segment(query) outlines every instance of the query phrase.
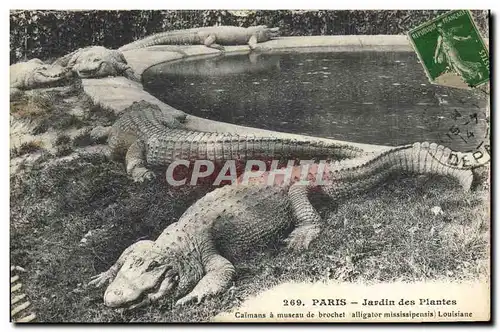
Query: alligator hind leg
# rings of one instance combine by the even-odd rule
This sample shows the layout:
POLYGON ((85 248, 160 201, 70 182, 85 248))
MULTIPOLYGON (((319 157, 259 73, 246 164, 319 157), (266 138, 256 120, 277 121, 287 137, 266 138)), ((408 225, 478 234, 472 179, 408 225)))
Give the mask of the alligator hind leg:
POLYGON ((206 272, 205 276, 201 279, 191 292, 176 302, 176 306, 186 304, 195 301, 198 305, 204 298, 219 294, 229 287, 235 275, 235 269, 232 263, 217 253, 213 253, 204 264, 204 268, 206 272))
POLYGON ((141 182, 145 180, 150 180, 154 178, 154 173, 149 170, 145 167, 146 162, 145 161, 144 153, 144 149, 139 145, 138 140, 131 145, 127 151, 125 158, 127 174, 131 175, 135 182, 141 182))
POLYGON ((286 240, 289 249, 298 250, 307 249, 312 241, 317 237, 321 229, 321 218, 316 210, 309 201, 308 194, 311 188, 307 185, 295 184, 290 187, 288 194, 291 204, 294 216, 296 220, 296 228, 294 229, 286 240))

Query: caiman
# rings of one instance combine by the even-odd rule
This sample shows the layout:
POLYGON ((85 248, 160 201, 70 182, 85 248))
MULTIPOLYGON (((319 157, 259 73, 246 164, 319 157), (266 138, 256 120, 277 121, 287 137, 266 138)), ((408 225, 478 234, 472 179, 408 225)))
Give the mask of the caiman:
POLYGON ((10 83, 11 95, 12 95, 20 90, 26 90, 53 86, 61 84, 71 76, 71 72, 62 66, 46 64, 39 59, 35 58, 28 61, 14 64, 10 66, 10 83))
POLYGON ((159 45, 203 45, 220 50, 224 49, 222 45, 248 45, 252 50, 256 48, 258 43, 264 42, 278 36, 279 32, 279 28, 269 28, 263 25, 245 28, 234 26, 223 26, 205 27, 170 31, 154 34, 144 38, 125 45, 117 49, 120 51, 125 51, 159 45))
POLYGON ((244 256, 267 244, 275 243, 280 238, 287 235, 288 247, 294 250, 304 250, 321 232, 321 218, 308 199, 308 194, 318 188, 338 202, 357 193, 364 193, 376 187, 394 174, 421 174, 447 176, 456 180, 466 192, 470 189, 473 178, 472 170, 447 165, 451 150, 442 146, 425 142, 397 147, 373 156, 324 164, 324 172, 319 171, 320 163, 311 168, 305 184, 296 176, 280 184, 268 183, 269 173, 246 184, 237 183, 219 188, 209 193, 187 209, 178 221, 168 226, 155 241, 143 240, 129 246, 108 270, 94 277, 90 284, 100 286, 110 283, 104 294, 104 302, 107 306, 134 308, 163 299, 178 299, 177 306, 193 301, 199 302, 206 297, 218 294, 228 288, 235 277, 234 263, 244 256), (324 183, 315 180, 318 174, 323 174, 324 183))
POLYGON ((158 106, 145 101, 134 103, 126 109, 112 127, 101 131, 99 139, 103 139, 107 135, 111 156, 115 159, 125 158, 127 173, 137 181, 154 178, 154 174, 150 168, 166 167, 174 161, 181 160, 193 161, 202 159, 220 163, 229 160, 244 161, 252 159, 265 160, 284 158, 299 159, 324 157, 330 159, 354 158, 366 154, 362 149, 347 144, 335 143, 326 143, 319 140, 299 139, 288 139, 277 136, 262 137, 253 135, 243 135, 224 133, 218 133, 186 130, 182 128, 182 118, 176 118, 166 112, 161 110, 158 106))

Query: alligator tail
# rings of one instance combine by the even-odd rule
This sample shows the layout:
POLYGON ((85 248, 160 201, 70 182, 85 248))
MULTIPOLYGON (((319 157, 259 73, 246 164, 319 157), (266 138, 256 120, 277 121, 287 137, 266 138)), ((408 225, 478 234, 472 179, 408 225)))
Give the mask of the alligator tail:
POLYGON ((53 65, 58 65, 62 67, 66 67, 70 64, 69 63, 73 56, 82 50, 82 48, 80 48, 74 51, 55 60, 52 64, 53 65))

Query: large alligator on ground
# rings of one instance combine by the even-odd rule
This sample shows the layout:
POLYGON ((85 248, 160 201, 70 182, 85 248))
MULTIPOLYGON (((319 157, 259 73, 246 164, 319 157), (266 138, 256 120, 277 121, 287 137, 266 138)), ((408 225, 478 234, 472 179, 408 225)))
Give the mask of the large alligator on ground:
MULTIPOLYGON (((412 145, 400 146, 374 156, 324 164, 323 185, 319 181, 297 182, 301 177, 293 176, 292 181, 274 182, 270 185, 265 181, 269 174, 247 184, 238 183, 219 188, 209 193, 189 208, 176 223, 170 224, 155 241, 143 240, 128 247, 110 268, 93 279, 90 283, 98 287, 110 283, 104 294, 104 302, 107 306, 133 308, 164 299, 179 299, 176 304, 183 304, 192 301, 200 302, 203 298, 221 293, 228 288, 235 275, 234 263, 247 253, 253 253, 258 247, 275 242, 282 236, 288 234, 288 247, 297 250, 307 249, 312 240, 318 237, 321 230, 321 218, 308 199, 308 193, 320 188, 337 202, 354 194, 366 192, 388 179, 391 174, 409 173, 448 176, 457 180, 465 191, 470 189, 473 178, 472 170, 447 165, 451 150, 433 143, 416 143, 412 145)), ((308 179, 315 179, 321 168, 317 163, 312 172, 310 168, 308 179)))
POLYGON ((264 25, 245 28, 233 26, 222 26, 206 27, 169 31, 152 35, 125 45, 117 49, 120 51, 125 51, 157 45, 203 45, 213 48, 223 50, 223 45, 248 45, 252 50, 256 48, 258 43, 264 42, 278 36, 279 32, 279 28, 269 28, 264 25))
POLYGON ((143 101, 134 103, 124 111, 122 116, 109 129, 101 131, 100 135, 91 133, 101 139, 107 136, 111 155, 115 160, 125 156, 127 173, 137 181, 154 178, 154 174, 149 168, 154 167, 165 167, 177 160, 193 161, 202 159, 220 163, 229 160, 243 161, 252 159, 267 160, 284 158, 297 159, 307 159, 323 157, 330 159, 354 158, 366 154, 362 149, 347 144, 333 143, 328 144, 324 142, 305 139, 287 139, 277 136, 261 137, 253 135, 244 135, 196 131, 187 130, 182 128, 182 118, 175 118, 170 114, 161 110, 158 106, 147 102, 143 101))
POLYGON ((46 64, 39 59, 34 58, 28 61, 14 64, 10 66, 10 83, 11 95, 12 95, 21 90, 26 90, 47 87, 61 84, 70 77, 70 72, 65 68, 63 66, 46 64))
POLYGON ((117 50, 113 50, 100 46, 91 46, 89 47, 81 48, 62 57, 56 60, 53 64, 65 67, 74 72, 81 78, 98 78, 110 76, 124 76, 135 81, 140 81, 140 79, 129 65, 121 52, 117 50))

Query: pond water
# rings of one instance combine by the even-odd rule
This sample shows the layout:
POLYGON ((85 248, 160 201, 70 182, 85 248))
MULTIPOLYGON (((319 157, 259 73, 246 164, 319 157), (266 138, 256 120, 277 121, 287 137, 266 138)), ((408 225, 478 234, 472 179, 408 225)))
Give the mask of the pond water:
POLYGON ((484 140, 486 129, 485 98, 466 90, 438 86, 430 84, 415 54, 411 52, 332 52, 326 53, 297 53, 236 55, 160 64, 150 68, 143 75, 144 88, 164 102, 193 115, 220 121, 261 128, 370 144, 396 145, 422 141, 434 141, 461 151, 473 149, 484 140))

